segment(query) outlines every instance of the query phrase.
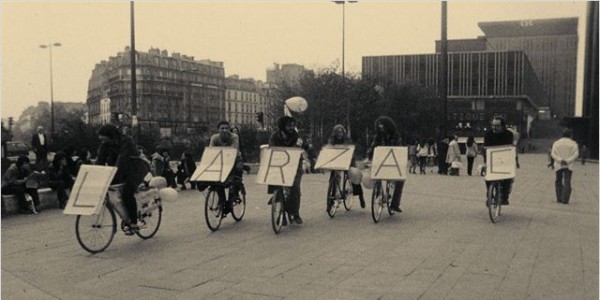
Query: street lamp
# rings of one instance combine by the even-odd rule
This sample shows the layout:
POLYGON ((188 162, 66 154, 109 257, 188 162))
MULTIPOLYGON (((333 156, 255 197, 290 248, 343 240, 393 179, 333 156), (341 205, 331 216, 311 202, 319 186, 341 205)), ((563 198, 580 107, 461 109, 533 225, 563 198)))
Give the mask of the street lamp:
MULTIPOLYGON (((342 91, 345 95, 345 85, 344 87, 345 81, 345 6, 346 2, 351 3, 357 3, 357 0, 334 0, 333 3, 342 5, 342 91)), ((350 107, 350 101, 348 100, 347 106, 346 119, 348 136, 350 136, 350 125, 349 121, 350 107)))
POLYGON ((53 93, 53 80, 52 59, 52 48, 55 47, 60 47, 61 43, 56 42, 54 43, 50 43, 46 45, 40 45, 39 47, 44 49, 49 48, 50 68, 50 100, 51 128, 51 138, 52 144, 55 140, 54 132, 54 114, 53 93))

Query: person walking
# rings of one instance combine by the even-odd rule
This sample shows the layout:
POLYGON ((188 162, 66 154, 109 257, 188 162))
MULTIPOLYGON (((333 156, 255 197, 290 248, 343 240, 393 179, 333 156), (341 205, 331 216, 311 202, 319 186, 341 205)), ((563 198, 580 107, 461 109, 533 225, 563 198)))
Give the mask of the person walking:
POLYGON ((429 152, 429 148, 424 139, 422 139, 417 146, 417 155, 419 163, 420 173, 421 174, 426 174, 426 171, 425 171, 427 159, 429 152))
POLYGON ((448 164, 446 163, 446 159, 448 151, 448 145, 449 141, 448 138, 444 138, 438 142, 437 148, 438 150, 438 174, 443 175, 447 175, 448 173, 448 164))
POLYGON ((430 169, 430 173, 433 173, 433 169, 436 164, 437 157, 438 155, 438 151, 437 146, 433 138, 429 138, 427 141, 428 149, 427 161, 427 165, 430 169))
POLYGON ((572 171, 573 164, 579 155, 577 143, 571 139, 572 131, 568 129, 564 131, 562 138, 553 143, 551 155, 554 160, 554 168, 556 173, 555 186, 556 198, 558 203, 568 204, 569 202, 572 189, 571 187, 572 171))
POLYGON ((582 145, 581 154, 581 164, 584 165, 585 165, 587 158, 588 160, 589 155, 589 151, 586 145, 584 144, 582 145))
POLYGON ((458 137, 455 133, 454 135, 449 137, 450 141, 448 148, 448 152, 446 158, 446 162, 450 168, 449 175, 458 177, 461 163, 461 155, 460 148, 458 142, 458 137))
POLYGON ((467 174, 472 177, 472 171, 474 163, 475 158, 477 157, 478 149, 477 145, 474 140, 474 136, 469 136, 466 142, 466 146, 467 166, 467 174))
POLYGON ((416 140, 411 144, 409 145, 408 150, 410 165, 409 169, 409 173, 416 173, 416 167, 418 163, 417 153, 417 149, 418 141, 416 140))
POLYGON ((38 125, 36 133, 33 134, 32 138, 32 142, 31 142, 33 150, 36 156, 36 164, 42 169, 46 167, 48 162, 47 158, 48 150, 48 141, 47 137, 44 132, 44 128, 38 125))

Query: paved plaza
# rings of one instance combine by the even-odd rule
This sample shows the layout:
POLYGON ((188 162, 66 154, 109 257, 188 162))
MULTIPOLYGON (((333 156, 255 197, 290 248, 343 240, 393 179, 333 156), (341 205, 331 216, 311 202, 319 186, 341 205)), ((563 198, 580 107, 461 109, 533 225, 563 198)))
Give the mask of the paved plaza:
MULTIPOLYGON (((508 207, 504 208, 502 221, 494 225, 490 222, 484 202, 485 188, 482 176, 466 176, 463 169, 460 177, 409 174, 402 199, 403 213, 389 217, 385 211, 380 223, 373 224, 369 206, 362 210, 356 200, 351 212, 341 211, 331 220, 324 211, 328 174, 305 174, 302 183, 302 226, 291 226, 278 235, 272 232, 266 187, 255 184, 255 175, 244 177, 248 192, 247 209, 244 219, 237 224, 227 216, 218 232, 210 232, 205 223, 203 212, 204 197, 197 191, 181 191, 178 201, 165 203, 162 226, 154 239, 144 240, 118 232, 109 248, 103 253, 90 255, 78 245, 75 235, 75 216, 65 215, 58 209, 45 210, 38 215, 7 216, 2 219, 1 299, 423 299, 598 299, 598 163, 576 164, 574 171, 571 204, 557 204, 554 193, 554 172, 546 167, 546 155, 524 153, 508 207)), ((365 196, 370 203, 371 190, 365 190, 365 196)))

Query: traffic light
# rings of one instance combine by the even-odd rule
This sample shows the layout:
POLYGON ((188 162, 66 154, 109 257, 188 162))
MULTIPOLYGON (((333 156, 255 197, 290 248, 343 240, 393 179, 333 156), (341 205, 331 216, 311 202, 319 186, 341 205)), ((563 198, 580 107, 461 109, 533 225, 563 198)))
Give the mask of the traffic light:
POLYGON ((256 115, 256 119, 258 123, 263 124, 264 120, 264 113, 262 112, 257 112, 256 115))

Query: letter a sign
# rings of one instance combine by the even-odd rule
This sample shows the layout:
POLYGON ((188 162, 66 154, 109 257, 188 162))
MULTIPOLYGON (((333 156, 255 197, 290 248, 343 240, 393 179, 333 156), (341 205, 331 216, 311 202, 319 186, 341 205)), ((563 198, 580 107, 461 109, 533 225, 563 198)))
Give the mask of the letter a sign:
POLYGON ((190 181, 222 182, 226 180, 235 163, 237 155, 237 149, 229 147, 207 147, 203 153, 199 166, 191 176, 190 181))
POLYGON ((282 186, 292 186, 298 167, 302 150, 298 148, 275 147, 264 148, 261 157, 259 170, 257 176, 257 184, 264 184, 282 186))
POLYGON ((399 181, 406 180, 407 156, 407 147, 397 147, 381 146, 375 148, 372 164, 371 175, 371 179, 394 180, 399 181))

